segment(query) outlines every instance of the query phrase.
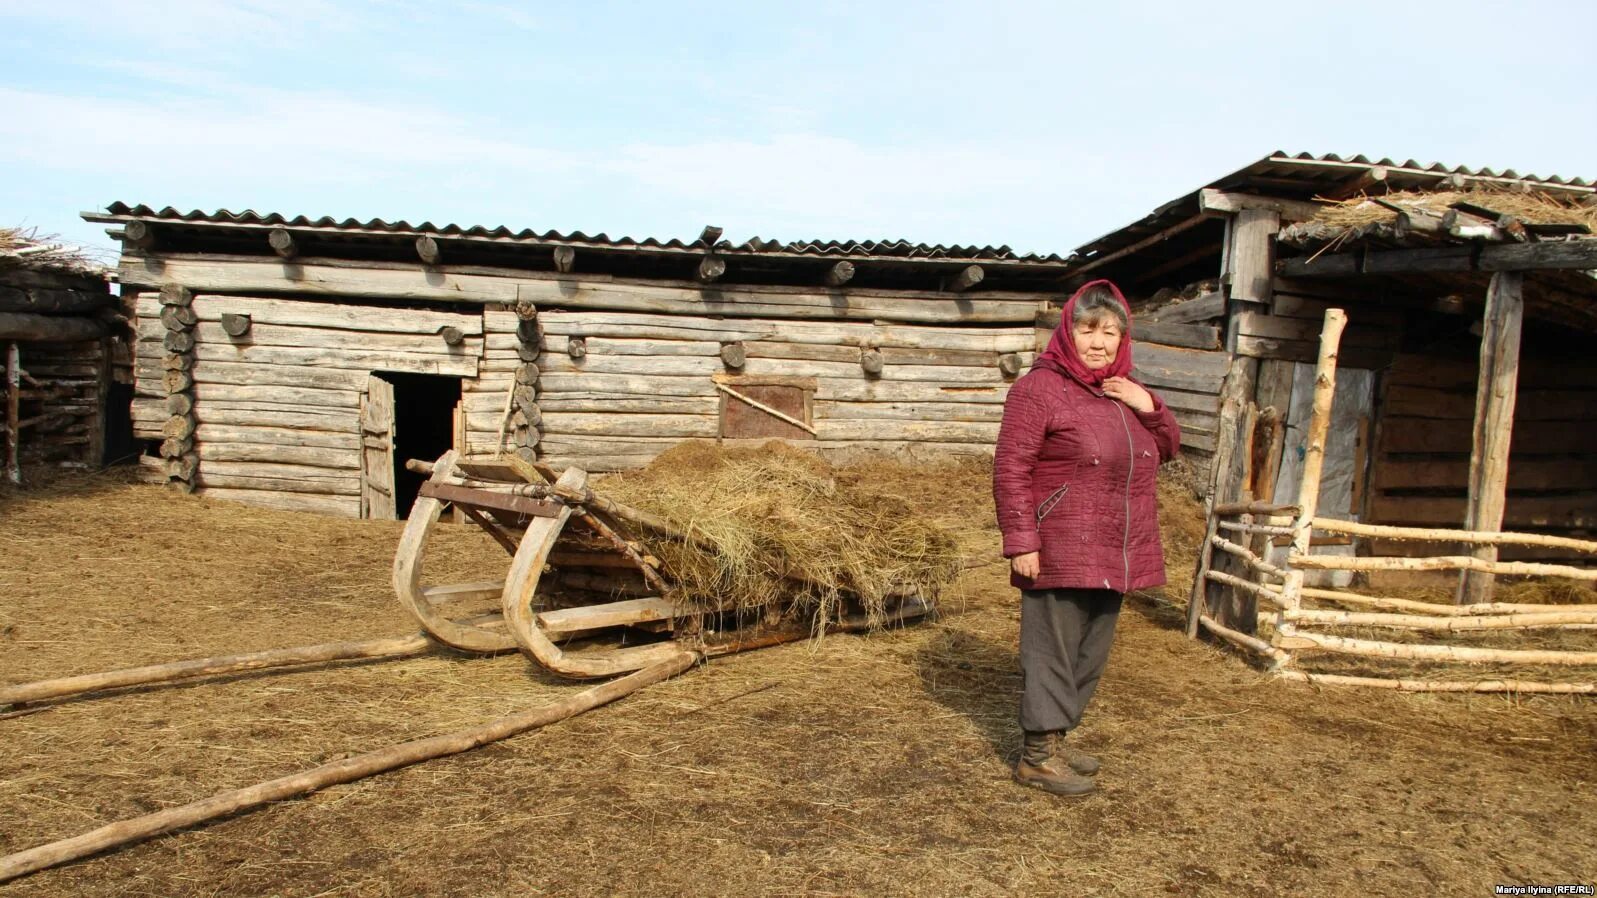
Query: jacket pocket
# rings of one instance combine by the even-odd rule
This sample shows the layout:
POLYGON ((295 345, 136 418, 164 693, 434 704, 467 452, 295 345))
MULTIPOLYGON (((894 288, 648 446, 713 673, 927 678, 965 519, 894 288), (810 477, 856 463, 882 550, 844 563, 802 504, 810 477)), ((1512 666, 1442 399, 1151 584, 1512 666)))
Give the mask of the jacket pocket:
POLYGON ((1065 483, 1038 504, 1036 512, 1036 524, 1039 529, 1044 519, 1062 500, 1068 491, 1070 485, 1065 483))

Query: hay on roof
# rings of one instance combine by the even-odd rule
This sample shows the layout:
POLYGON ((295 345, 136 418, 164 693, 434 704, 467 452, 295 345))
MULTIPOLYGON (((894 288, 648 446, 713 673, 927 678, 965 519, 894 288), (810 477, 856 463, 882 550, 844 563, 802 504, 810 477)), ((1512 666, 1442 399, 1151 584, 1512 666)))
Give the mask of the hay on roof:
POLYGON ((46 269, 99 277, 104 271, 83 248, 61 242, 58 238, 39 235, 36 229, 0 227, 0 270, 8 268, 46 269))
POLYGON ((1362 195, 1323 208, 1311 222, 1330 228, 1348 230, 1396 223, 1400 212, 1381 204, 1386 203, 1410 210, 1441 216, 1456 203, 1469 203, 1519 218, 1527 224, 1583 224, 1597 231, 1597 206, 1574 204, 1546 192, 1524 193, 1487 185, 1481 185, 1465 190, 1449 190, 1429 192, 1412 190, 1396 191, 1377 198, 1362 195))

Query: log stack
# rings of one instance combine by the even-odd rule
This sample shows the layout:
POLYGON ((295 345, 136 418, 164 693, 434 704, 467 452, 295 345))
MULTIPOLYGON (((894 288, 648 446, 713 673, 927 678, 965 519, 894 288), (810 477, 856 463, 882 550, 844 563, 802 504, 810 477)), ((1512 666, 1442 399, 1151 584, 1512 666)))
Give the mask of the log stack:
POLYGON ((193 383, 195 336, 194 330, 198 320, 190 291, 178 285, 161 289, 159 296, 160 310, 159 319, 165 331, 162 342, 165 352, 162 385, 166 392, 165 407, 168 416, 162 430, 161 457, 165 460, 164 471, 172 489, 191 494, 196 487, 199 460, 195 440, 197 425, 194 406, 193 383))

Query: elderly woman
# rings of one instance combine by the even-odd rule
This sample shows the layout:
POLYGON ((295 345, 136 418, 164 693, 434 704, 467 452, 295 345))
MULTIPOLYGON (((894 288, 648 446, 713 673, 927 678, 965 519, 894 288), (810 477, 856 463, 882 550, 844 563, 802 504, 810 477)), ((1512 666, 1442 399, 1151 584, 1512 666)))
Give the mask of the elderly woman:
POLYGON ((1104 670, 1124 593, 1165 583, 1156 501, 1157 466, 1177 453, 1181 431, 1160 398, 1129 377, 1132 367, 1129 310, 1119 290, 1107 280, 1087 283, 1070 298, 1047 348, 1007 395, 995 457, 994 492, 1005 557, 1011 559, 1011 583, 1022 591, 1020 635, 1022 752, 1014 771, 1017 782, 1062 795, 1083 795, 1092 792, 1099 761, 1065 744, 1065 735, 1077 726, 1104 670))

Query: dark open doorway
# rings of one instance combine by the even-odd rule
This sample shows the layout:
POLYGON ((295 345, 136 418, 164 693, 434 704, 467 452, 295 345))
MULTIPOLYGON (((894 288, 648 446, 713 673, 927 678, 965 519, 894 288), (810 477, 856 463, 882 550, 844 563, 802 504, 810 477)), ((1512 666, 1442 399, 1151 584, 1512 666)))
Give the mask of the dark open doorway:
POLYGON ((402 520, 408 516, 425 476, 408 470, 404 465, 411 459, 434 460, 455 445, 455 415, 462 396, 461 378, 432 375, 382 372, 379 376, 393 385, 394 401, 394 466, 396 515, 402 520))

